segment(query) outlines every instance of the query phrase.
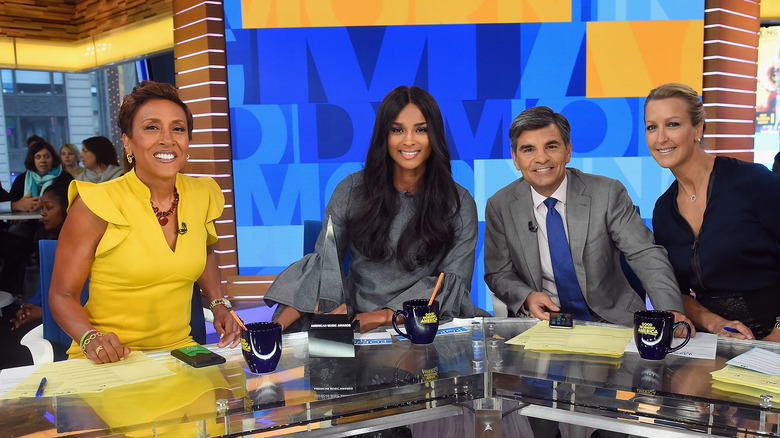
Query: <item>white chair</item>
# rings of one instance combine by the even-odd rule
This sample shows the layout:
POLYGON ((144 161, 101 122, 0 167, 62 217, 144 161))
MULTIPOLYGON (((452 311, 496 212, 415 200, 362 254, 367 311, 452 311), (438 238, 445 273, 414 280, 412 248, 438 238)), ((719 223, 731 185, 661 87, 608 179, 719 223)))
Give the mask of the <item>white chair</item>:
POLYGON ((41 324, 28 332, 19 342, 30 350, 34 365, 53 362, 54 356, 54 352, 51 343, 43 337, 43 325, 41 324))

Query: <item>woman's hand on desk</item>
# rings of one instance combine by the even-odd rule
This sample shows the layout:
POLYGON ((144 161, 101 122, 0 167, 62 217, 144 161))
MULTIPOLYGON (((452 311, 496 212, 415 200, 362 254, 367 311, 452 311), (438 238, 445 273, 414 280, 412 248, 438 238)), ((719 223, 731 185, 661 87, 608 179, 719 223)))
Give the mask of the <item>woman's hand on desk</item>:
POLYGON ((217 333, 220 337, 217 345, 221 348, 229 345, 230 348, 234 348, 240 342, 241 336, 240 329, 237 322, 230 313, 229 309, 222 305, 217 305, 212 310, 214 314, 214 326, 217 333))
POLYGON ((100 336, 96 337, 87 344, 85 348, 85 353, 90 360, 97 364, 116 362, 121 360, 132 352, 130 348, 122 344, 118 337, 115 333, 110 332, 100 336))
POLYGON ((780 329, 776 328, 775 328, 770 332, 771 333, 761 340, 764 340, 762 341, 780 342, 780 329))
POLYGON ((731 321, 718 317, 721 319, 712 323, 712 333, 716 333, 718 336, 725 337, 732 337, 745 340, 754 340, 755 337, 750 329, 738 320, 731 321))

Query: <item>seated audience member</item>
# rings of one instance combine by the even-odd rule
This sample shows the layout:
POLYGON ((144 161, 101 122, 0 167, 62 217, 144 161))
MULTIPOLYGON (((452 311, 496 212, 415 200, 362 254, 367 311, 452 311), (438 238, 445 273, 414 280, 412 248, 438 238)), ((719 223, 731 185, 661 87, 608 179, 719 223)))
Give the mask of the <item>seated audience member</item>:
POLYGON ((27 152, 24 163, 27 170, 17 176, 12 185, 10 192, 10 197, 13 211, 36 211, 40 209, 40 196, 52 182, 56 178, 62 173, 61 161, 59 156, 51 145, 43 140, 30 146, 27 152))
POLYGON ((29 147, 36 143, 41 142, 45 142, 47 141, 43 138, 37 135, 32 135, 26 139, 26 143, 28 147, 29 147))
MULTIPOLYGON (((15 312, 15 316, 9 320, 10 326, 6 326, 5 320, 0 327, 3 332, 2 350, 4 354, 0 357, 0 369, 33 364, 27 348, 19 344, 22 337, 33 328, 41 323, 42 314, 40 289, 37 294, 15 312)), ((69 181, 62 179, 54 182, 45 192, 42 196, 41 220, 43 227, 43 238, 56 240, 66 216, 68 203, 67 196, 69 181)))
POLYGON ((76 177, 76 180, 97 183, 108 181, 123 175, 123 168, 119 165, 118 156, 113 144, 108 138, 101 136, 97 136, 86 139, 82 143, 82 151, 80 157, 83 163, 85 170, 76 177))
POLYGON ((653 215, 653 224, 656 241, 667 249, 682 294, 685 311, 698 328, 723 336, 780 341, 780 222, 780 177, 761 165, 706 153, 701 141, 705 126, 705 111, 698 94, 691 87, 681 84, 665 84, 651 91, 645 103, 646 141, 651 154, 661 167, 670 169, 676 179, 656 203, 653 215))
POLYGON ((171 84, 143 81, 123 100, 118 119, 128 160, 135 167, 123 176, 100 184, 74 180, 70 187, 68 216, 60 234, 49 296, 49 306, 56 321, 74 341, 68 352, 70 358, 88 358, 97 364, 119 361, 133 350, 169 350, 196 344, 190 335, 191 302, 194 282, 198 283, 214 314, 214 326, 220 338, 218 345, 234 347, 241 340, 238 324, 230 314, 230 303, 225 299, 213 250, 217 237, 214 222, 224 210, 224 197, 214 179, 190 177, 179 173, 185 165, 193 128, 192 115, 171 84), (84 308, 80 302, 81 289, 89 275, 89 301, 84 308))
POLYGON ((687 320, 671 266, 663 248, 653 243, 653 235, 643 222, 622 184, 616 180, 565 167, 571 157, 570 125, 565 117, 547 107, 532 107, 519 114, 510 127, 511 154, 516 168, 522 172, 523 177, 500 190, 488 200, 486 209, 485 250, 485 281, 498 298, 506 303, 511 315, 526 314, 544 320, 549 319, 549 311, 571 313, 575 319, 603 321, 629 326, 633 324, 633 312, 646 309, 645 302, 631 287, 621 269, 619 258, 621 250, 650 297, 655 309, 673 311, 676 320, 687 320))
MULTIPOLYGON (((11 205, 13 210, 31 212, 39 211, 41 207, 41 196, 50 185, 58 178, 73 179, 68 173, 63 171, 59 155, 49 143, 43 141, 34 144, 28 148, 25 160, 26 171, 18 175, 12 185, 10 193, 11 205)), ((40 225, 38 220, 23 220, 15 223, 10 226, 8 231, 25 239, 29 248, 28 253, 33 251, 35 235, 40 225)))
POLYGON ((64 143, 60 149, 60 156, 64 170, 71 174, 74 178, 85 170, 84 168, 79 165, 79 152, 75 145, 71 143, 64 143))
POLYGON ((316 312, 354 312, 364 331, 391 324, 393 310, 402 308, 404 300, 430 298, 440 273, 444 271, 444 278, 437 295, 442 319, 490 314, 472 305, 470 293, 478 232, 476 205, 468 191, 453 181, 451 172, 449 151, 446 143, 443 120, 437 103, 428 92, 418 87, 399 86, 386 95, 379 106, 364 169, 349 175, 337 185, 325 210, 325 218, 332 218, 340 263, 344 259, 348 247, 352 257, 342 297, 341 291, 321 290, 318 298, 319 261, 323 256, 326 228, 320 233, 314 252, 294 263, 279 275, 265 297, 267 304, 279 303, 275 318, 286 329, 296 321, 300 321, 293 329, 307 329, 310 315, 316 312))

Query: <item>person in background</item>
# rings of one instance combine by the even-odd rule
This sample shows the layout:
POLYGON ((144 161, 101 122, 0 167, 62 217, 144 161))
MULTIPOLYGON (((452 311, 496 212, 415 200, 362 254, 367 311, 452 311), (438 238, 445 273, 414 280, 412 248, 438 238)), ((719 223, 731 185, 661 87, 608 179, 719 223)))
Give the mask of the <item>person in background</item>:
POLYGON ((79 152, 75 145, 71 143, 64 143, 60 149, 60 156, 64 170, 71 174, 74 178, 84 171, 85 169, 79 165, 79 152))
POLYGON ((772 168, 772 172, 776 173, 780 173, 780 152, 778 152, 775 156, 772 168))
MULTIPOLYGON (((33 364, 27 347, 22 346, 19 342, 24 335, 41 323, 42 313, 41 291, 39 290, 30 300, 22 305, 7 323, 4 319, 0 324, 0 329, 3 333, 0 345, 4 354, 0 356, 0 369, 33 364)), ((42 196, 41 221, 43 225, 43 238, 56 240, 67 215, 67 207, 68 203, 67 196, 69 180, 65 178, 59 178, 52 183, 42 196)))
POLYGON ((222 191, 212 178, 193 178, 180 173, 185 165, 193 128, 192 114, 171 84, 143 81, 124 98, 118 119, 127 158, 135 167, 119 178, 97 184, 77 180, 70 185, 70 208, 61 232, 56 253, 49 297, 49 306, 55 319, 64 331, 74 340, 68 352, 70 358, 88 358, 97 364, 120 361, 134 350, 169 350, 196 344, 190 335, 191 302, 194 282, 198 283, 214 314, 214 326, 220 338, 218 345, 235 347, 241 339, 238 324, 230 313, 230 303, 224 297, 213 247, 217 240, 214 222, 222 213, 224 206, 222 191), (89 276, 89 299, 85 307, 81 306, 79 295, 89 276))
POLYGON ((650 91, 644 106, 645 134, 650 153, 661 167, 670 169, 676 179, 656 203, 653 214, 653 225, 656 242, 667 249, 682 295, 686 313, 699 329, 729 337, 780 341, 780 217, 780 176, 769 171, 765 166, 707 153, 702 146, 702 136, 705 129, 705 110, 697 92, 685 84, 664 84, 650 91))
POLYGON ((53 180, 62 174, 61 159, 51 144, 41 141, 29 146, 24 163, 27 170, 16 177, 9 192, 13 211, 36 211, 40 209, 40 197, 53 180))
POLYGON ((101 136, 97 136, 86 139, 82 143, 82 151, 80 157, 85 169, 82 173, 76 176, 76 180, 97 183, 108 181, 118 177, 122 175, 123 170, 118 161, 118 156, 113 144, 108 138, 101 136))
POLYGON ((26 139, 26 143, 28 147, 29 147, 36 143, 41 142, 45 142, 47 141, 43 138, 37 135, 32 135, 26 139))
POLYGON ((265 296, 268 306, 279 303, 274 319, 286 329, 297 322, 293 329, 307 329, 311 314, 318 312, 355 313, 362 332, 390 324, 394 309, 401 309, 405 300, 430 298, 441 271, 445 276, 437 295, 440 306, 440 320, 456 317, 490 316, 473 305, 470 295, 478 231, 476 205, 469 192, 453 180, 441 112, 434 98, 426 91, 418 87, 400 86, 388 93, 379 105, 364 170, 350 174, 336 186, 325 211, 325 218, 332 218, 340 266, 349 248, 352 258, 342 297, 341 290, 318 290, 321 268, 319 261, 324 256, 326 227, 320 233, 313 253, 294 263, 279 275, 265 296))

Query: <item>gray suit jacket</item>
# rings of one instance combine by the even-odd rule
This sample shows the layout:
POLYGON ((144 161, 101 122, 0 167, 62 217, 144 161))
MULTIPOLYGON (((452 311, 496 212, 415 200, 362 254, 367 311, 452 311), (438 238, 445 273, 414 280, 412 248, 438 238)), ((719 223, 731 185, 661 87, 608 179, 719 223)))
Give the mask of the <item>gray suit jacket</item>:
MULTIPOLYGON (((579 284, 589 308, 602 318, 613 323, 629 326, 633 325, 633 312, 645 309, 645 304, 629 285, 619 263, 620 251, 624 253, 628 263, 637 275, 656 309, 683 311, 682 299, 666 251, 654 242, 653 236, 637 212, 624 186, 618 181, 610 178, 584 173, 576 169, 567 168, 568 183, 566 217, 573 261, 579 284)), ((537 235, 529 229, 529 222, 536 224, 530 185, 521 178, 497 192, 487 201, 484 256, 485 264, 485 281, 497 298, 506 303, 510 313, 518 314, 531 291, 542 291, 542 274, 537 235)))

